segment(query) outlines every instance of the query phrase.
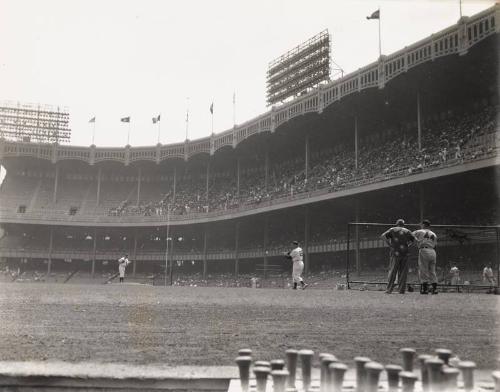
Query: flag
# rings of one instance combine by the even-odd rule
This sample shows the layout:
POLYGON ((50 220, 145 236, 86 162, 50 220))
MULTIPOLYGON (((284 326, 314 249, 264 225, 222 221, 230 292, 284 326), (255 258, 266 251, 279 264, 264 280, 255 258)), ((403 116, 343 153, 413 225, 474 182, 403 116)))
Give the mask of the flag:
POLYGON ((187 109, 186 114, 186 122, 190 121, 189 120, 189 112, 187 109))
POLYGON ((121 122, 131 123, 130 122, 130 116, 128 117, 121 118, 121 122))
POLYGON ((156 116, 158 117, 153 117, 152 120, 153 124, 157 124, 155 123, 160 122, 160 115, 156 116))
POLYGON ((90 123, 95 123, 96 117, 94 117, 90 119, 89 122, 90 123))
POLYGON ((366 19, 370 20, 371 19, 380 19, 380 10, 376 10, 376 11, 371 14, 371 15, 366 17, 366 19))
POLYGON ((212 115, 213 114, 213 101, 210 107, 210 111, 212 115))

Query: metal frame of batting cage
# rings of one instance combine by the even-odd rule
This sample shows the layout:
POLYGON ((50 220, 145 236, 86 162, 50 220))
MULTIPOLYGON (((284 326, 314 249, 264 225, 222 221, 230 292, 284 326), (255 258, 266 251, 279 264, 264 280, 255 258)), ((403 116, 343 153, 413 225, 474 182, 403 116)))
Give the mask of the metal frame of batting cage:
MULTIPOLYGON (((463 284, 453 285, 452 287, 461 288, 459 287, 470 288, 487 289, 494 287, 497 291, 500 290, 500 226, 476 225, 437 225, 433 224, 430 228, 455 229, 470 229, 493 230, 495 231, 496 243, 496 259, 495 268, 497 273, 496 284, 495 286, 485 285, 467 285, 463 284)), ((347 225, 346 261, 346 286, 349 290, 351 284, 364 284, 385 285, 389 282, 374 282, 358 280, 350 280, 350 252, 357 249, 360 250, 359 243, 359 237, 356 246, 352 250, 350 246, 351 240, 351 226, 366 226, 383 227, 386 231, 386 229, 394 226, 394 223, 357 222, 349 222, 347 225)), ((419 223, 408 223, 404 226, 419 226, 419 223)), ((451 287, 448 285, 438 284, 439 287, 451 287)))

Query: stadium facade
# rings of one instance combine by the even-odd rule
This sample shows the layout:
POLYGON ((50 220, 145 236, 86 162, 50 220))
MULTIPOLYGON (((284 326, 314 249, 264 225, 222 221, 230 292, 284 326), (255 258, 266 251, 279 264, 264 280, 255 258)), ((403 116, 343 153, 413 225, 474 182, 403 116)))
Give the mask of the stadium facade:
MULTIPOLYGON (((292 240, 300 240, 304 248, 307 272, 345 270, 347 222, 355 221, 392 223, 399 217, 415 223, 424 217, 438 224, 498 225, 499 178, 499 62, 500 4, 478 14, 460 19, 457 24, 312 91, 232 129, 201 139, 176 144, 117 148, 82 147, 0 140, 0 161, 7 173, 0 190, 0 257, 9 271, 36 271, 47 278, 60 273, 97 277, 116 269, 116 259, 127 252, 134 262, 130 275, 164 274, 166 258, 176 273, 197 274, 205 278, 214 273, 271 275, 287 268, 283 255, 292 240)), ((468 251, 448 252, 453 259, 442 258, 443 267, 456 262, 464 269, 478 270, 486 263, 498 263, 498 239, 486 243, 484 252, 472 246, 468 251)), ((361 238, 357 232, 355 255, 357 274, 386 264, 382 243, 373 237, 361 238), (374 256, 361 258, 361 252, 371 252, 374 256)))

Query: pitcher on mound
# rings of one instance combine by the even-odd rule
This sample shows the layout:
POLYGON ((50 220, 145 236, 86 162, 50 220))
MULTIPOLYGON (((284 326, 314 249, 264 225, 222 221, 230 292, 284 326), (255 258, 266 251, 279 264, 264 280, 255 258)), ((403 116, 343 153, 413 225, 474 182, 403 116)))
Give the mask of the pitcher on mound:
POLYGON ((293 263, 292 277, 293 281, 293 289, 296 290, 299 282, 304 290, 309 284, 306 284, 301 276, 304 269, 303 254, 303 250, 299 245, 299 241, 293 241, 294 249, 287 253, 287 257, 291 259, 293 263))

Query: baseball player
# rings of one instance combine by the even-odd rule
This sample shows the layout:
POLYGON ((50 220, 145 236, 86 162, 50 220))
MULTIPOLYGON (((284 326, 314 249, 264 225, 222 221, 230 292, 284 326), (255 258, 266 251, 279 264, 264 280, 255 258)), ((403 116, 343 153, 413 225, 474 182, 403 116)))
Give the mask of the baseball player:
POLYGON ((460 283, 460 271, 456 264, 451 264, 453 265, 449 273, 451 279, 450 280, 450 285, 455 286, 457 286, 457 292, 461 292, 460 287, 458 286, 460 283))
POLYGON ((125 272, 127 266, 130 262, 128 258, 128 254, 126 254, 118 260, 119 265, 118 270, 119 268, 119 282, 122 283, 124 282, 125 272))
POLYGON ((435 233, 430 230, 430 220, 423 220, 421 224, 421 229, 414 231, 413 235, 416 239, 419 252, 418 260, 419 272, 419 276, 421 283, 421 294, 429 294, 429 283, 432 285, 431 294, 437 294, 436 258, 436 253, 435 248, 437 244, 437 237, 435 233))
POLYGON ((391 294, 394 288, 395 284, 396 275, 398 275, 399 285, 399 293, 404 294, 405 293, 408 270, 408 247, 416 240, 410 231, 404 227, 405 223, 403 219, 397 219, 396 226, 391 228, 382 234, 380 238, 384 239, 390 248, 390 265, 391 265, 388 284, 386 292, 387 294, 391 294))
POLYGON ((456 285, 460 284, 460 272, 459 268, 455 265, 453 265, 453 266, 450 270, 451 281, 450 284, 452 285, 456 285))
POLYGON ((303 257, 303 251, 299 244, 298 240, 292 242, 294 249, 287 253, 287 257, 292 260, 293 264, 292 276, 293 280, 293 289, 297 289, 298 282, 300 283, 303 290, 309 285, 306 284, 301 276, 304 268, 303 257))
POLYGON ((492 269, 491 264, 489 264, 485 266, 483 270, 483 281, 487 281, 489 283, 490 287, 490 288, 487 293, 491 293, 496 283, 495 280, 492 269))

